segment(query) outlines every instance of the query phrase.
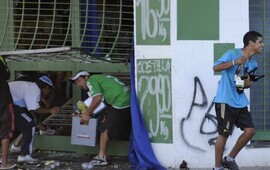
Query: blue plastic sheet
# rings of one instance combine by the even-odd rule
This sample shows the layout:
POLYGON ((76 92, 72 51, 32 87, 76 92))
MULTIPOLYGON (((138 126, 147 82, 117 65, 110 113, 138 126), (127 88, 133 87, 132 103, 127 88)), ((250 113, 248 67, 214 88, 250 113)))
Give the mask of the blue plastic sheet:
POLYGON ((136 93, 135 84, 135 82, 134 53, 131 57, 131 76, 130 74, 131 80, 131 104, 132 124, 132 128, 130 141, 129 152, 129 161, 131 165, 131 169, 134 170, 165 170, 165 168, 161 166, 156 157, 153 151, 145 123, 139 105, 136 93))

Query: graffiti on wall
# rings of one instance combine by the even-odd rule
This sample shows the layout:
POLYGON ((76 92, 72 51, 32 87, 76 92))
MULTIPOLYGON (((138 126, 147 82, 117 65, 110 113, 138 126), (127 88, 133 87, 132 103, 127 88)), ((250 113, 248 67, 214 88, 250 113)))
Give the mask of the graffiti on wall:
MULTIPOLYGON (((182 138, 186 144, 188 146, 194 149, 199 151, 206 152, 206 150, 200 147, 193 144, 193 141, 187 139, 185 131, 185 125, 188 126, 193 125, 191 124, 193 123, 189 122, 192 115, 198 116, 197 115, 195 115, 199 113, 196 113, 192 110, 196 108, 205 109, 207 108, 206 113, 204 113, 199 130, 200 134, 205 135, 212 135, 217 133, 217 123, 216 116, 210 113, 214 106, 214 102, 212 101, 208 107, 208 100, 205 91, 201 82, 199 78, 195 76, 194 81, 194 87, 193 96, 189 111, 188 112, 186 116, 187 117, 182 118, 180 128, 180 130, 182 138), (208 128, 210 129, 205 128, 210 124, 214 124, 213 129, 208 128), (197 97, 202 100, 198 100, 202 102, 196 102, 197 97), (200 94, 202 95, 199 97, 197 96, 200 94)), ((214 145, 215 143, 216 137, 210 137, 208 141, 209 146, 210 145, 214 145)))
POLYGON ((171 84, 171 59, 137 59, 137 85, 138 97, 140 100, 140 107, 142 111, 146 124, 148 131, 148 133, 152 143, 172 143, 173 136, 172 132, 172 107, 171 84))
POLYGON ((169 45, 170 43, 170 0, 151 0, 151 4, 149 0, 136 0, 136 33, 137 31, 136 37, 136 41, 138 45, 169 45))

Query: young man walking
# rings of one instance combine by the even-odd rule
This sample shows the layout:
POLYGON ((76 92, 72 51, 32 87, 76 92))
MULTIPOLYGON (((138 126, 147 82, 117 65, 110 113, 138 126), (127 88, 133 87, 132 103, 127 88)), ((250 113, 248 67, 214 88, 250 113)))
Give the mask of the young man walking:
POLYGON ((243 89, 250 88, 255 80, 253 75, 247 74, 257 69, 257 63, 253 57, 256 54, 261 54, 264 45, 262 35, 255 31, 248 31, 243 38, 244 48, 234 49, 229 50, 214 63, 213 70, 216 72, 222 71, 222 75, 218 87, 215 99, 215 107, 218 123, 218 136, 215 147, 215 166, 214 170, 222 170, 226 168, 233 170, 237 170, 239 169, 235 159, 237 155, 253 136, 255 133, 255 128, 252 119, 251 114, 248 109, 249 101, 243 89), (223 158, 224 147, 228 138, 232 133, 234 126, 239 128, 244 132, 239 137, 229 154, 223 158))

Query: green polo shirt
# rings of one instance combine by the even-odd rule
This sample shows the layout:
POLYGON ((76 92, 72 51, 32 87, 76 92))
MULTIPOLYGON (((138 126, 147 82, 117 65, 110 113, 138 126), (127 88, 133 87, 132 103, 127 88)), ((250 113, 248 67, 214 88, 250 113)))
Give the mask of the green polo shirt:
POLYGON ((126 108, 130 106, 130 89, 123 83, 118 79, 115 77, 107 75, 101 75, 97 74, 99 75, 92 75, 88 78, 87 83, 87 84, 89 91, 88 95, 93 97, 98 95, 102 95, 106 103, 107 103, 118 109, 126 108))

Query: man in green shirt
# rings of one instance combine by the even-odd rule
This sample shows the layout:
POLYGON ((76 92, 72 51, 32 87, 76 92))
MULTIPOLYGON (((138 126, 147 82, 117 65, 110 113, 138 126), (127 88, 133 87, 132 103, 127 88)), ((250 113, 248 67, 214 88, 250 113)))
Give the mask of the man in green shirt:
POLYGON ((95 75, 91 75, 86 71, 79 71, 69 80, 74 83, 79 87, 84 90, 88 91, 89 96, 94 97, 89 107, 81 115, 81 123, 88 123, 90 117, 93 113, 94 110, 98 107, 101 102, 105 102, 107 105, 106 110, 101 112, 100 124, 98 128, 100 132, 100 145, 99 154, 91 161, 81 166, 87 166, 88 163, 93 166, 98 165, 109 165, 106 159, 108 146, 110 139, 129 139, 131 124, 130 99, 130 89, 123 83, 115 77, 108 75, 97 74, 95 75))

